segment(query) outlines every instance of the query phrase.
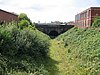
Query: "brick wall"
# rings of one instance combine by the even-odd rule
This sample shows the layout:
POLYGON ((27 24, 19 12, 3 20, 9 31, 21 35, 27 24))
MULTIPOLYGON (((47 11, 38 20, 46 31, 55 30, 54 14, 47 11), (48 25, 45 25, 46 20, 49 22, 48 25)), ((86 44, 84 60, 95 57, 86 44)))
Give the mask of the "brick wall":
POLYGON ((0 10, 0 22, 9 22, 14 21, 18 21, 18 15, 8 12, 4 11, 5 10, 0 10))
POLYGON ((84 11, 80 13, 75 16, 75 24, 77 27, 86 28, 91 26, 93 22, 94 17, 96 16, 100 16, 100 7, 92 7, 88 9, 87 9, 84 11))

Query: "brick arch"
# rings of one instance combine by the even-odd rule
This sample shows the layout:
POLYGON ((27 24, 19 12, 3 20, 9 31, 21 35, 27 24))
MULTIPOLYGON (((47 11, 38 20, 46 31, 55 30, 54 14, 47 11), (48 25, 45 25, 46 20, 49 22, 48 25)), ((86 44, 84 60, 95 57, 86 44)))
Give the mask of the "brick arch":
POLYGON ((52 36, 58 36, 60 34, 55 30, 53 30, 49 32, 49 35, 52 36))

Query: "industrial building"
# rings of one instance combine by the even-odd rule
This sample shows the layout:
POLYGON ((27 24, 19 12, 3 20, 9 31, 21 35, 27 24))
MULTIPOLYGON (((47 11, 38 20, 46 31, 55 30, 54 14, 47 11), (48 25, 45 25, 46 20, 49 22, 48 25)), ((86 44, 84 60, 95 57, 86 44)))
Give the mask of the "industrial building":
POLYGON ((18 21, 18 15, 10 12, 5 11, 0 9, 0 24, 2 24, 6 22, 7 23, 13 21, 18 21))
POLYGON ((100 16, 100 7, 91 7, 89 8, 84 11, 80 13, 75 16, 75 25, 78 27, 82 28, 86 28, 91 27, 91 26, 93 22, 94 17, 99 16, 100 16))

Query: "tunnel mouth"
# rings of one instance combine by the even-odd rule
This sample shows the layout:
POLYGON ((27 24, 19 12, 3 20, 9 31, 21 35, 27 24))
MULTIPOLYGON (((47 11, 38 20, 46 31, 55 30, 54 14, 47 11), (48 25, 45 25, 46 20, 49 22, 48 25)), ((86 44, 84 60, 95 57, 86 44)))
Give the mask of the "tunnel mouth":
POLYGON ((59 35, 57 31, 54 30, 50 32, 49 35, 51 38, 54 38, 58 36, 59 35))

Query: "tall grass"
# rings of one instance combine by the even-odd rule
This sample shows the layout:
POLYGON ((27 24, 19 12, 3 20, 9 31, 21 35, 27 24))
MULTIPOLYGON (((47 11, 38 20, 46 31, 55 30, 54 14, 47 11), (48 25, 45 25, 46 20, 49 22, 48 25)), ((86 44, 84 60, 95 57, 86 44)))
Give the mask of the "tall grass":
POLYGON ((67 57, 66 59, 68 66, 66 67, 67 71, 66 70, 66 75, 99 75, 100 73, 100 30, 93 29, 89 28, 90 29, 84 29, 74 28, 65 33, 61 35, 56 39, 58 40, 62 40, 64 42, 67 53, 66 51, 66 57, 67 57))

